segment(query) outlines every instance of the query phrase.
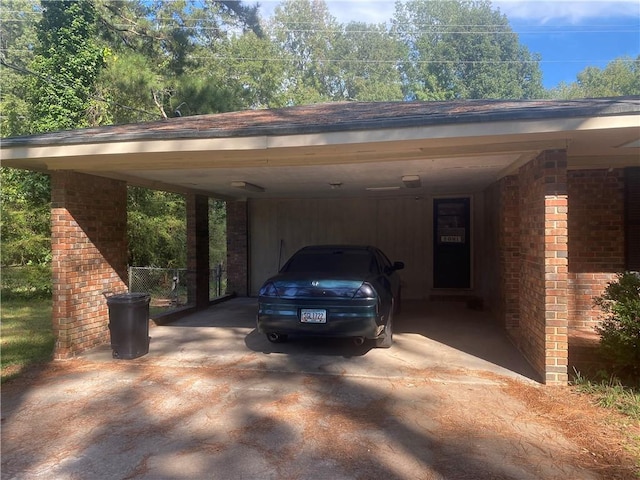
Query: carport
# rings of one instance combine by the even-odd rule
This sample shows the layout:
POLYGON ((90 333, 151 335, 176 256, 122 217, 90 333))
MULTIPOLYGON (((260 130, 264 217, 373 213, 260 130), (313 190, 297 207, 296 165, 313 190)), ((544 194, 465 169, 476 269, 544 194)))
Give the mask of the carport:
POLYGON ((208 271, 207 198, 227 200, 228 294, 254 296, 261 282, 298 248, 309 243, 363 243, 379 245, 393 260, 404 260, 403 297, 408 300, 458 299, 491 312, 547 384, 567 382, 568 329, 589 329, 598 320, 591 301, 618 271, 640 268, 640 97, 569 101, 468 101, 380 103, 338 103, 178 118, 143 124, 102 127, 7 139, 2 142, 3 165, 47 172, 53 177, 52 234, 54 262, 54 327, 57 335, 56 356, 63 359, 107 341, 107 314, 102 292, 126 289, 126 184, 137 185, 186 194, 187 202, 188 250, 190 297, 194 310, 208 307, 208 271))

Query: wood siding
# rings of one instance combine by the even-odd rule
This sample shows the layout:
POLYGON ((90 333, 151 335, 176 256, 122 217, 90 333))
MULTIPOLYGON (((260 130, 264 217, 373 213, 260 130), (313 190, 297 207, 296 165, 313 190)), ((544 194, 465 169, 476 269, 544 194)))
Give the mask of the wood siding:
MULTIPOLYGON (((407 267, 400 272, 403 284, 403 299, 427 299, 431 293, 432 277, 432 211, 433 199, 429 197, 387 197, 380 198, 300 199, 290 199, 250 201, 249 206, 250 258, 250 295, 255 296, 264 280, 275 274, 283 263, 301 247, 312 244, 370 244, 381 248, 389 257, 391 261, 403 261, 407 267)), ((476 217, 475 228, 481 224, 476 217)), ((476 230, 474 240, 479 237, 476 230)), ((474 262, 476 271, 479 266, 474 262)))

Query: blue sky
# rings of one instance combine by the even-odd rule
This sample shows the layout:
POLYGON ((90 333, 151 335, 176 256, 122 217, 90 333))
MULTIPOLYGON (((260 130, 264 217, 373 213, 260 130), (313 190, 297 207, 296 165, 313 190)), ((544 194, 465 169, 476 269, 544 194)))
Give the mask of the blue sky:
MULTIPOLYGON (((514 31, 519 34, 521 43, 527 46, 531 52, 540 54, 544 87, 552 88, 562 81, 569 83, 575 81, 578 73, 588 66, 603 68, 612 60, 621 56, 637 57, 640 53, 640 0, 616 0, 612 1, 592 0, 494 0, 491 4, 507 16, 514 31)), ((371 23, 387 23, 393 17, 395 1, 386 0, 324 0, 332 14, 343 24, 353 20, 371 23)), ((268 16, 280 2, 271 0, 262 0, 260 4, 263 15, 268 16)))

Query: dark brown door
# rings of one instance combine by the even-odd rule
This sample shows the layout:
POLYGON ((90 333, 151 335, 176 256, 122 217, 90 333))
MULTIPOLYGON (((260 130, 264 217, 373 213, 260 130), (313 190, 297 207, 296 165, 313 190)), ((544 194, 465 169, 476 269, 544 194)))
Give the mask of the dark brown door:
POLYGON ((471 249, 470 214, 470 198, 465 198, 434 199, 434 288, 471 288, 471 249))

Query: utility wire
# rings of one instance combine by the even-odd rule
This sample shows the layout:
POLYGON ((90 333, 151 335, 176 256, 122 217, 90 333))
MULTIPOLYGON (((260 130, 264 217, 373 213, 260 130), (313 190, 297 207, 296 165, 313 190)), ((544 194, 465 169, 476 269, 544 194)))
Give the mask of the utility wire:
MULTIPOLYGON (((524 35, 547 35, 553 33, 587 34, 614 33, 633 33, 640 32, 640 29, 630 24, 585 25, 575 26, 562 24, 545 26, 531 25, 521 25, 527 30, 515 30, 510 25, 498 26, 491 24, 451 24, 435 26, 430 24, 394 24, 386 21, 387 28, 408 25, 412 27, 419 27, 411 30, 411 34, 416 35, 428 33, 475 34, 493 34, 498 33, 524 35), (486 28, 486 30, 457 30, 463 28, 486 28)), ((188 23, 193 21, 194 25, 187 25, 170 18, 154 18, 153 27, 171 27, 181 29, 193 29, 225 32, 234 27, 209 27, 198 25, 198 23, 211 21, 207 18, 188 18, 188 23)), ((289 28, 287 29, 279 29, 279 32, 288 33, 340 33, 344 32, 355 33, 379 34, 381 32, 366 29, 362 30, 356 30, 340 28, 289 28)), ((289 27, 306 25, 324 27, 324 23, 316 22, 286 22, 289 27)), ((17 18, 13 19, 4 19, 3 23, 29 23, 33 21, 25 18, 17 18)), ((127 27, 131 24, 113 24, 118 27, 127 27)), ((42 15, 38 12, 28 12, 35 14, 42 15)), ((369 24, 376 27, 381 24, 369 24)), ((384 32, 389 35, 395 32, 384 32)), ((342 28, 349 24, 341 24, 342 28)))
MULTIPOLYGON (((633 28, 632 32, 638 31, 635 23, 595 24, 586 24, 576 25, 559 23, 551 25, 519 24, 519 28, 531 29, 526 31, 515 31, 511 25, 504 25, 473 23, 469 24, 461 23, 441 25, 436 26, 430 23, 397 22, 389 21, 376 23, 358 22, 352 23, 366 23, 372 26, 377 26, 381 25, 397 27, 409 26, 418 28, 414 31, 419 33, 426 32, 433 27, 456 28, 482 27, 512 30, 516 33, 535 33, 540 30, 540 34, 546 33, 550 30, 566 30, 572 33, 591 32, 598 33, 602 31, 593 29, 607 29, 603 32, 617 32, 621 28, 633 28)), ((332 32, 342 30, 338 28, 328 29, 323 21, 286 21, 285 26, 318 26, 324 28, 310 28, 304 30, 318 32, 327 31, 332 32)), ((162 26, 176 25, 190 28, 179 24, 174 17, 154 17, 148 21, 153 25, 162 26)), ((41 16, 42 11, 27 11, 3 10, 2 14, 16 14, 22 17, 26 14, 41 16)), ((212 21, 207 17, 186 17, 184 21, 198 23, 212 21)), ((3 18, 3 22, 25 23, 34 21, 26 18, 3 18)), ((345 23, 337 22, 341 26, 347 26, 350 22, 345 23)), ((213 29, 224 30, 220 27, 209 27, 213 29)))

